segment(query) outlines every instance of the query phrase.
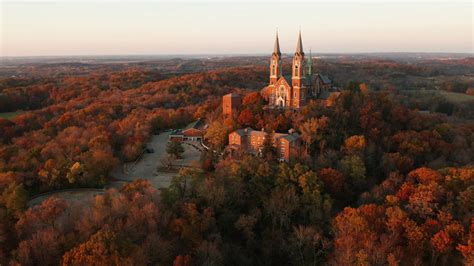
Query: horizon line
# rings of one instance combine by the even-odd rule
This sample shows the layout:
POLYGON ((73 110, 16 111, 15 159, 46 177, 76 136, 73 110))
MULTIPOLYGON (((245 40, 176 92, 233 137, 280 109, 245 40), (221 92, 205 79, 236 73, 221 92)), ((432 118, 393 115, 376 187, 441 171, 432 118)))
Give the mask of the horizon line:
MULTIPOLYGON (((267 56, 272 54, 270 53, 174 53, 152 54, 135 54, 132 53, 128 54, 79 54, 37 55, 0 55, 0 58, 15 58, 38 57, 36 58, 45 57, 108 57, 131 56, 137 56, 141 57, 146 56, 267 56)), ((402 52, 398 51, 368 52, 324 52, 316 53, 312 50, 312 56, 319 55, 353 55, 376 54, 441 54, 474 55, 474 52, 441 52, 419 51, 404 51, 402 52)), ((286 53, 282 52, 282 55, 293 55, 293 53, 286 53)))

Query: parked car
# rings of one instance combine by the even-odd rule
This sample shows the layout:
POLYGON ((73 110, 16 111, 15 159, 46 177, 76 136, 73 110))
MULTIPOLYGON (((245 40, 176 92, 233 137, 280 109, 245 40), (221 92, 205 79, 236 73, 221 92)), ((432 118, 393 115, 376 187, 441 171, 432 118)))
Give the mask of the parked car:
POLYGON ((154 149, 152 148, 146 148, 145 151, 147 153, 154 153, 154 149))

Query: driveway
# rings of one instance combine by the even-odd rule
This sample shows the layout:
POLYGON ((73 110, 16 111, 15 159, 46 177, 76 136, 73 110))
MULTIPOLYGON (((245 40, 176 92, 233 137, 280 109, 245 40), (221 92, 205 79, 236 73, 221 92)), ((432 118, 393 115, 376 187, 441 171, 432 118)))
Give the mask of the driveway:
MULTIPOLYGON (((137 179, 145 179, 150 181, 155 188, 160 188, 169 186, 171 179, 176 173, 159 173, 155 170, 161 165, 161 161, 166 155, 166 146, 170 132, 164 132, 158 135, 153 135, 150 141, 146 144, 148 148, 154 149, 154 153, 143 153, 140 159, 136 162, 126 163, 115 168, 109 175, 120 181, 133 181, 137 179)), ((118 182, 112 182, 111 187, 120 187, 124 183, 118 182)))
MULTIPOLYGON (((119 189, 126 183, 139 179, 147 179, 156 189, 164 188, 169 186, 173 176, 178 175, 178 170, 170 173, 156 170, 161 167, 163 158, 167 157, 166 148, 170 132, 164 132, 158 135, 153 135, 146 147, 154 149, 154 153, 143 153, 138 162, 126 163, 117 167, 108 174, 116 180, 107 183, 105 188, 115 188, 119 189)), ((33 199, 29 203, 30 206, 36 205, 48 198, 52 196, 56 196, 67 200, 87 202, 97 195, 104 192, 93 189, 83 189, 79 188, 74 190, 53 192, 47 194, 33 199)), ((183 159, 176 160, 175 164, 180 166, 189 167, 196 167, 199 163, 201 152, 192 146, 183 143, 184 152, 183 159)), ((193 145, 200 146, 197 142, 193 145)))
MULTIPOLYGON (((111 176, 120 181, 133 181, 137 179, 147 179, 156 189, 167 187, 170 185, 172 177, 178 174, 178 170, 172 172, 166 171, 160 171, 157 169, 162 168, 162 160, 167 157, 166 148, 170 132, 164 132, 158 135, 154 135, 147 144, 147 148, 154 148, 154 153, 144 153, 140 159, 135 163, 128 163, 118 167, 110 173, 111 176)), ((199 166, 201 152, 191 145, 183 143, 184 153, 182 154, 183 158, 175 161, 176 168, 185 167, 195 167, 199 166)), ((117 182, 112 182, 112 187, 120 187, 122 184, 118 183, 115 185, 113 184, 117 182)), ((198 146, 198 141, 193 145, 198 146)))

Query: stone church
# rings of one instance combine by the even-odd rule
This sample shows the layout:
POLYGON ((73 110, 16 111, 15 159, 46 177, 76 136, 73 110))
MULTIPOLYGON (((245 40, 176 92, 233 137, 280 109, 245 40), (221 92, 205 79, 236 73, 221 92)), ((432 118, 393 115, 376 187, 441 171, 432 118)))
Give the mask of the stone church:
POLYGON ((282 75, 282 55, 280 51, 279 41, 277 33, 274 45, 274 50, 271 57, 270 66, 270 78, 269 85, 262 90, 261 94, 268 102, 268 108, 298 109, 306 104, 309 99, 317 99, 329 95, 332 88, 330 79, 320 74, 313 74, 312 71, 313 64, 311 54, 306 61, 300 32, 298 37, 296 49, 293 59, 291 75, 282 75))

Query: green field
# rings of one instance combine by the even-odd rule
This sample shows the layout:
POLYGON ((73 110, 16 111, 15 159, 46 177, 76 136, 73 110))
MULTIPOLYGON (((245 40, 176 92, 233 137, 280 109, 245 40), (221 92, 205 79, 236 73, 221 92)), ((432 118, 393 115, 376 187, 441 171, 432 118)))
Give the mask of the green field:
POLYGON ((465 94, 461 93, 450 92, 446 91, 437 91, 440 95, 444 96, 447 100, 452 102, 461 103, 470 101, 474 101, 474 96, 472 95, 465 94))
POLYGON ((438 95, 443 97, 450 102, 455 103, 459 103, 461 104, 467 102, 474 101, 474 96, 462 93, 451 92, 442 90, 405 90, 404 92, 409 94, 412 95, 417 95, 417 94, 421 96, 438 95))
POLYGON ((23 111, 17 111, 13 112, 8 112, 0 113, 0 118, 9 119, 13 119, 17 116, 25 112, 23 111))

